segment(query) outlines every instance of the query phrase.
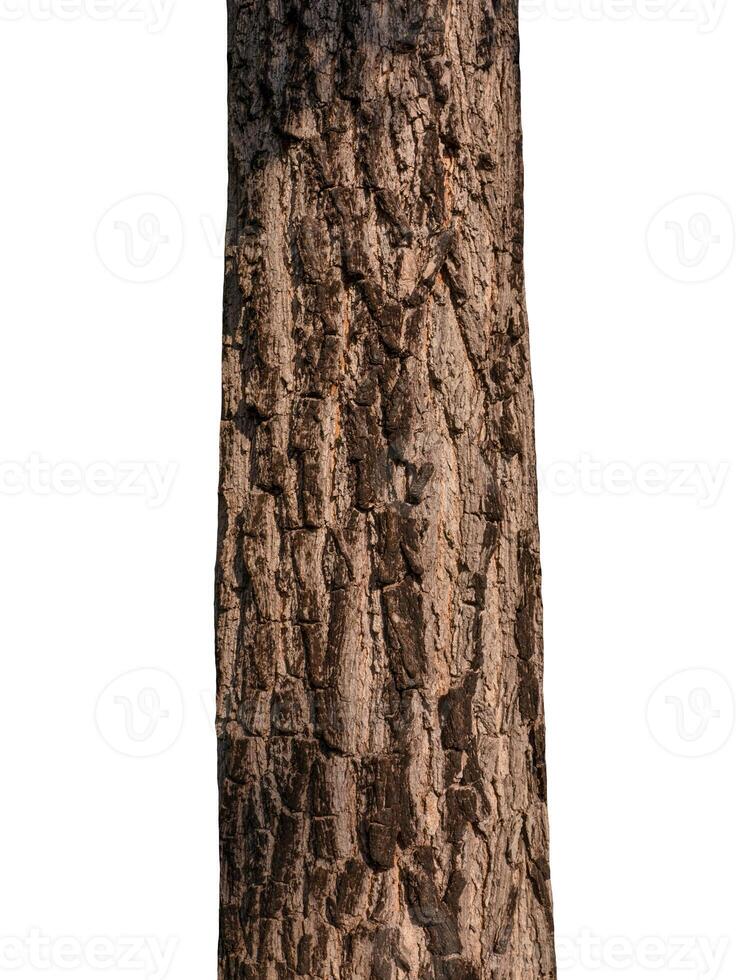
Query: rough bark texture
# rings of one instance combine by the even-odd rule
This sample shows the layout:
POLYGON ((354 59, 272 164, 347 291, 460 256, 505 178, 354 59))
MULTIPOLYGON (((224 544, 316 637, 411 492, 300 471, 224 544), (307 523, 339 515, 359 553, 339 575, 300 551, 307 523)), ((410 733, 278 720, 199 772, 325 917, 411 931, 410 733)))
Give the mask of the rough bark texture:
POLYGON ((517 3, 503 0, 229 0, 230 198, 225 299, 221 506, 217 592, 222 871, 221 980, 436 978, 440 980, 548 980, 554 976, 541 686, 542 643, 532 399, 522 265, 522 182, 517 3))

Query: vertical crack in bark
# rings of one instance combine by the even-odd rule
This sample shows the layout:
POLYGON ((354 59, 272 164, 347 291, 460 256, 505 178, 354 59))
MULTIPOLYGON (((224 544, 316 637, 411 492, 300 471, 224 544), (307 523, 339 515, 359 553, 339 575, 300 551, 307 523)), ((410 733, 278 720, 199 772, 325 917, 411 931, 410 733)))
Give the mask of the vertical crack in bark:
POLYGON ((230 188, 226 261, 217 604, 218 719, 222 858, 220 980, 400 980, 553 980, 554 969, 545 777, 540 584, 532 399, 523 276, 523 217, 517 6, 512 0, 385 0, 229 0, 230 188))

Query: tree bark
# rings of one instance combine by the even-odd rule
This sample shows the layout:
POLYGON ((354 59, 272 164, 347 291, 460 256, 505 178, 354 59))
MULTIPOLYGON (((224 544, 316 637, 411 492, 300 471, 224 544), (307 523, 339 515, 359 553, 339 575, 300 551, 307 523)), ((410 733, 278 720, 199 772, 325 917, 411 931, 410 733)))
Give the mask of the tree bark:
POLYGON ((554 974, 545 781, 540 580, 532 397, 523 277, 523 214, 517 1, 504 0, 229 0, 230 193, 226 264, 217 635, 222 860, 220 980, 399 980, 551 980, 554 974))

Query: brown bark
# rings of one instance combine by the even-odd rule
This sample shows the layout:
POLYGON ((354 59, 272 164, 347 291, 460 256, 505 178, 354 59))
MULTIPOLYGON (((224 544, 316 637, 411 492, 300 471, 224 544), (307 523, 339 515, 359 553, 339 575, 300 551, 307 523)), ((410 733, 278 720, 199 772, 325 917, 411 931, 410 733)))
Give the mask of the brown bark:
POLYGON ((230 194, 225 301, 221 493, 217 610, 222 869, 221 980, 436 978, 440 980, 550 980, 554 975, 545 783, 541 619, 532 399, 523 279, 523 218, 517 3, 505 0, 229 0, 230 194))

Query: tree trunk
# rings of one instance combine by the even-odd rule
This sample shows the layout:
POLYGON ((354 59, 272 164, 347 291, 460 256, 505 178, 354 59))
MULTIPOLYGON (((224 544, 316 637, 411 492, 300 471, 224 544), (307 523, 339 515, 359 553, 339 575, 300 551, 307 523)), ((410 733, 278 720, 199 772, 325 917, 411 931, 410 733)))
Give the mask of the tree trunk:
POLYGON ((217 593, 218 723, 220 746, 222 880, 220 980, 399 980, 550 980, 554 972, 545 782, 540 582, 532 398, 523 278, 523 217, 517 0, 229 0, 230 190, 225 299, 221 498, 217 593))

